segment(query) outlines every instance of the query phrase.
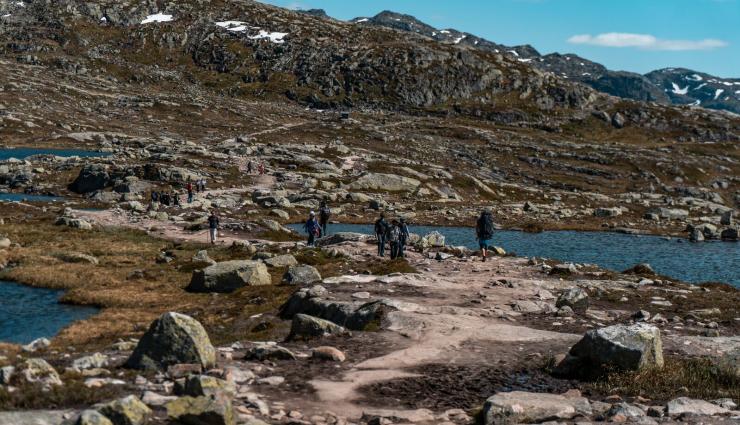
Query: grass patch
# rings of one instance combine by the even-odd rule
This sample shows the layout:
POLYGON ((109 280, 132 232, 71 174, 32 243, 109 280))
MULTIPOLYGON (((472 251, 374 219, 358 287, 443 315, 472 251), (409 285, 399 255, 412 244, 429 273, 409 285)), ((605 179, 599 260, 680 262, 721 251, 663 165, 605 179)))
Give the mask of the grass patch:
POLYGON ((681 396, 703 399, 712 399, 729 397, 735 400, 740 399, 740 378, 730 372, 718 367, 706 358, 681 358, 672 356, 665 359, 665 366, 660 369, 654 368, 636 372, 616 372, 610 373, 597 382, 587 384, 587 389, 604 394, 619 394, 623 396, 643 396, 654 400, 665 401, 681 396))
POLYGON ((408 263, 407 259, 394 259, 396 260, 384 261, 375 261, 363 264, 360 268, 367 270, 370 274, 377 275, 388 275, 394 273, 418 273, 418 270, 408 263))
POLYGON ((80 408, 107 401, 123 396, 127 391, 126 385, 110 385, 97 388, 89 388, 84 385, 84 378, 78 375, 66 374, 61 377, 64 382, 63 386, 52 387, 49 391, 43 391, 40 385, 26 383, 16 386, 16 391, 10 392, 0 386, 0 411, 16 410, 72 408, 80 408))
POLYGON ((279 242, 301 241, 303 238, 295 233, 272 230, 265 230, 258 235, 258 238, 272 241, 279 242))

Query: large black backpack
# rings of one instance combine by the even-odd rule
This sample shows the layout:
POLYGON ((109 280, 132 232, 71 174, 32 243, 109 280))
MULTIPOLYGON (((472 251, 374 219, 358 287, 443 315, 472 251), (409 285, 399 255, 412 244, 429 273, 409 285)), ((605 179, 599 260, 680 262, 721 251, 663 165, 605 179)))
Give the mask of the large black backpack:
POLYGON ((494 228, 491 214, 483 214, 479 219, 478 227, 481 239, 490 239, 492 236, 493 238, 494 228))

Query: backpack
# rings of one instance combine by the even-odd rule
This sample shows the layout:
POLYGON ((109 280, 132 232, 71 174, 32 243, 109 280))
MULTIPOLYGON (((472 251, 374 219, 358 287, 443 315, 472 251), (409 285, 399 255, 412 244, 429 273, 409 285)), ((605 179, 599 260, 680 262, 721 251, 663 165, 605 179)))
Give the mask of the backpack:
POLYGON ((478 226, 478 230, 480 238, 484 239, 488 239, 492 237, 494 232, 492 217, 490 214, 486 214, 481 216, 479 220, 478 226))

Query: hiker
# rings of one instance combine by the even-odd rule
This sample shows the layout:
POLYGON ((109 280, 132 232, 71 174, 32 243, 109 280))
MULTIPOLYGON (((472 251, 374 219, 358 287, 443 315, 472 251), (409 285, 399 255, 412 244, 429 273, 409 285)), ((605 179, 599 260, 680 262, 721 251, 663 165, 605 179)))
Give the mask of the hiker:
POLYGON ((156 204, 160 203, 159 202, 159 193, 156 191, 152 191, 151 196, 150 209, 154 209, 156 204))
POLYGON ((170 197, 168 192, 163 192, 160 197, 162 205, 169 206, 170 204, 170 197))
POLYGON ((401 217, 399 223, 400 233, 399 248, 398 257, 405 258, 405 246, 409 238, 410 234, 407 223, 406 224, 405 218, 401 217))
POLYGON ((247 174, 251 175, 253 172, 253 164, 252 160, 249 160, 247 166, 247 174))
POLYGON ((178 191, 174 191, 173 194, 173 202, 174 206, 178 207, 182 206, 181 205, 180 195, 178 191))
POLYGON ((188 203, 192 203, 193 201, 193 184, 189 177, 186 188, 188 193, 188 203))
POLYGON ((331 216, 331 211, 328 206, 327 201, 322 201, 319 212, 319 220, 322 231, 322 236, 326 236, 328 233, 328 223, 331 216))
POLYGON ((216 240, 218 236, 218 230, 220 223, 220 221, 216 211, 212 209, 210 216, 208 217, 209 229, 209 238, 211 244, 215 244, 216 240))
POLYGON ((388 240, 390 245, 391 253, 391 261, 399 257, 400 247, 401 232, 400 225, 400 221, 393 219, 388 231, 388 240))
POLYGON ((259 175, 264 175, 265 173, 265 166, 264 162, 260 162, 259 166, 258 164, 258 169, 259 175))
POLYGON ((485 208, 482 212, 477 221, 476 228, 476 236, 481 250, 482 260, 484 262, 486 261, 489 247, 493 236, 493 220, 490 208, 485 208))
POLYGON ((311 247, 315 246, 315 242, 316 238, 321 236, 321 228, 319 224, 316 219, 315 212, 311 211, 308 219, 304 225, 304 229, 308 235, 307 245, 311 247))
POLYGON ((200 190, 201 192, 205 192, 206 190, 206 180, 207 179, 204 178, 200 179, 200 190))
POLYGON ((379 219, 375 223, 374 227, 374 231, 376 235, 378 243, 378 254, 380 257, 384 257, 385 251, 385 246, 388 229, 389 225, 385 219, 385 214, 381 212, 379 219))

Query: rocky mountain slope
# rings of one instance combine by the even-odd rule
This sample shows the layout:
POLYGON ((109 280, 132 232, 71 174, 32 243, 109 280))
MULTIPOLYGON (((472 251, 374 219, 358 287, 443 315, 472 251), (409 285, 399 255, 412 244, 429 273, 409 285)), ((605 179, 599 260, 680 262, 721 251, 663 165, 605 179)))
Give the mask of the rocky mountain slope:
POLYGON ((411 16, 388 11, 384 11, 373 17, 352 19, 353 23, 385 27, 420 34, 443 43, 464 45, 486 51, 509 54, 521 62, 531 63, 536 68, 553 73, 567 79, 583 83, 599 91, 623 98, 667 104, 691 105, 740 113, 740 79, 726 79, 686 69, 667 69, 657 70, 644 75, 631 72, 609 70, 604 66, 573 54, 563 54, 555 53, 543 55, 531 46, 527 45, 510 47, 492 42, 472 34, 450 29, 439 30, 411 16))

